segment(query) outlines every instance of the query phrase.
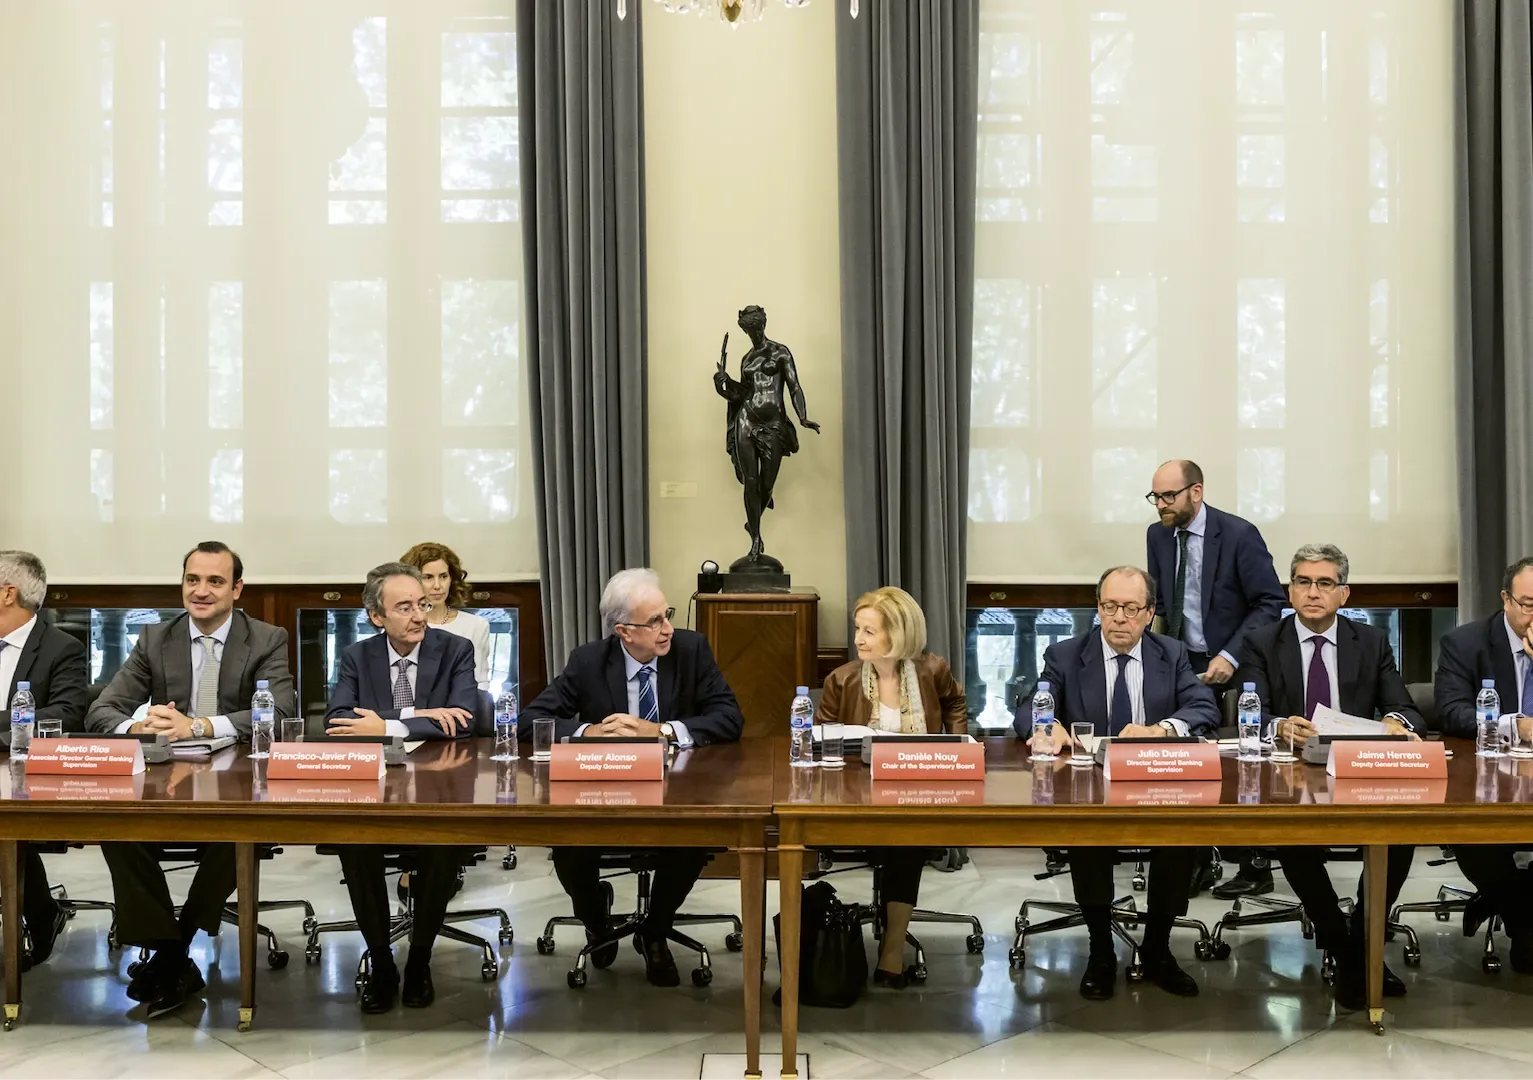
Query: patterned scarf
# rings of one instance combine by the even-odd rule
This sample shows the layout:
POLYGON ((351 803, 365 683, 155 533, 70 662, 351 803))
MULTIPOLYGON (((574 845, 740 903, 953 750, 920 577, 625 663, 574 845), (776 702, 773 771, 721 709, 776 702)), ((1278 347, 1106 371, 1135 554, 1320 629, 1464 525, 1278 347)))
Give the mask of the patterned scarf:
MULTIPOLYGON (((900 680, 900 733, 908 735, 927 733, 918 678, 915 664, 909 660, 902 660, 897 663, 900 680)), ((870 704, 875 728, 880 714, 880 700, 878 690, 878 672, 873 662, 863 662, 862 667, 862 678, 865 695, 870 704)))

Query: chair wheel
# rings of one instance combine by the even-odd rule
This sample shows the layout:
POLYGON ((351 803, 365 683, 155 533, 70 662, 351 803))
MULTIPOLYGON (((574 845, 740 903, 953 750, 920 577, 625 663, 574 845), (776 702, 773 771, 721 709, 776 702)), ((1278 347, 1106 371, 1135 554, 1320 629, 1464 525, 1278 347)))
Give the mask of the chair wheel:
POLYGON ((1027 925, 1027 922, 1019 915, 1014 920, 1014 932, 1019 934, 1023 932, 1027 925))
POLYGON ((711 984, 713 976, 711 968, 698 967, 691 972, 691 979, 694 985, 698 987, 704 987, 711 984))
POLYGON ((303 933, 307 936, 313 936, 318 926, 318 921, 315 917, 311 916, 305 918, 302 925, 303 933))
POLYGON ((911 968, 911 977, 918 982, 924 982, 928 976, 928 971, 925 963, 918 963, 911 968))
POLYGON ((1231 956, 1232 948, 1228 943, 1221 940, 1212 946, 1212 957, 1216 960, 1226 960, 1231 956))
POLYGON ((499 973, 499 968, 498 963, 491 961, 484 961, 481 967, 481 977, 483 981, 490 982, 495 981, 499 973))
POLYGON ((739 952, 743 951, 743 935, 738 932, 732 932, 725 937, 726 949, 731 952, 739 952))
POLYGON ((969 935, 966 939, 966 943, 967 951, 971 954, 982 954, 984 947, 984 935, 976 933, 969 935))
POLYGON ((516 854, 507 854, 501 861, 503 869, 509 871, 516 869, 518 862, 516 854))
POLYGON ((580 969, 573 969, 567 973, 567 983, 570 988, 578 990, 584 988, 587 982, 587 975, 585 971, 580 969))
POLYGON ((555 945, 554 940, 550 937, 543 937, 541 936, 536 939, 536 946, 537 950, 540 955, 551 955, 555 950, 555 945))
POLYGON ((1304 940, 1313 940, 1315 935, 1312 926, 1311 928, 1305 929, 1301 931, 1304 940))
POLYGON ((1482 960, 1482 970, 1489 974, 1499 973, 1501 969, 1501 962, 1497 956, 1485 956, 1482 960))
POLYGON ((310 945, 305 950, 305 959, 307 964, 312 965, 319 964, 321 957, 321 947, 317 945, 310 945))
POLYGON ((1223 879, 1225 873, 1223 863, 1219 861, 1215 861, 1212 865, 1211 870, 1212 877, 1217 881, 1223 879))
POLYGON ((109 953, 118 951, 121 947, 115 931, 109 931, 106 942, 107 948, 109 953))
POLYGON ((1418 949, 1407 948, 1404 952, 1404 960, 1407 966, 1415 967, 1421 965, 1422 961, 1422 952, 1418 949))
POLYGON ((1146 890, 1146 883, 1145 879, 1135 877, 1132 882, 1132 890, 1138 892, 1142 892, 1146 890))
POLYGON ((267 960, 268 966, 271 970, 279 970, 284 968, 288 965, 289 959, 289 955, 287 951, 283 950, 272 950, 268 952, 267 960))
POLYGON ((1144 971, 1141 965, 1135 963, 1126 968, 1126 978, 1128 982, 1135 983, 1144 981, 1144 971))
POLYGON ((134 961, 129 964, 125 970, 127 975, 131 978, 135 978, 142 970, 144 966, 144 962, 140 961, 134 961))
POLYGON ((1013 947, 1008 952, 1008 962, 1010 967, 1014 970, 1021 970, 1025 964, 1025 950, 1013 947))
POLYGON ((366 983, 366 977, 364 973, 359 971, 355 978, 354 983, 356 992, 360 995, 364 988, 366 983))
POLYGON ((1434 917, 1437 921, 1445 923, 1450 922, 1450 913, 1447 911, 1434 911, 1434 917))
POLYGON ((1194 952, 1197 959, 1201 961, 1209 961, 1213 959, 1214 953, 1213 942, 1201 940, 1195 943, 1194 952))
POLYGON ((514 936, 513 928, 509 927, 504 927, 499 932, 498 939, 500 944, 508 946, 512 944, 514 936))

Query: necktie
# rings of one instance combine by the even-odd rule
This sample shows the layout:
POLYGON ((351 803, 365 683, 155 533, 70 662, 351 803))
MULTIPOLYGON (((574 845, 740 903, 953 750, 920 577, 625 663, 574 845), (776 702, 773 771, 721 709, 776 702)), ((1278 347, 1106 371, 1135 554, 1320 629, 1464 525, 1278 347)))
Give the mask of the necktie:
POLYGON ((412 707, 414 694, 409 681, 408 672, 411 661, 407 659, 400 659, 395 664, 398 673, 393 686, 393 704, 396 709, 402 709, 412 707))
POLYGON ((1311 639, 1313 649, 1306 682, 1305 705, 1305 717, 1313 718, 1317 705, 1334 706, 1331 696, 1329 672, 1325 660, 1325 649, 1328 643, 1324 637, 1316 636, 1311 639))
POLYGON ((658 715, 657 704, 651 680, 653 673, 652 669, 646 666, 639 669, 637 675, 639 682, 639 711, 641 719, 651 722, 656 722, 658 715))
POLYGON ((1127 683, 1127 666, 1132 657, 1127 654, 1119 654, 1114 657, 1118 665, 1118 674, 1113 688, 1109 716, 1109 735, 1116 736, 1133 721, 1133 711, 1127 683))
POLYGON ((1178 530, 1178 557, 1171 606, 1167 614, 1167 627, 1169 636, 1180 640, 1183 635, 1187 577, 1187 553, 1190 534, 1185 530, 1178 530))
POLYGON ((1524 676, 1521 694, 1520 712, 1524 715, 1533 716, 1533 660, 1529 659, 1526 653, 1521 653, 1518 658, 1524 676))
POLYGON ((218 701, 218 687, 220 668, 216 647, 216 639, 210 636, 202 636, 197 639, 203 650, 203 661, 199 680, 195 696, 195 715, 199 717, 211 717, 219 714, 218 701))

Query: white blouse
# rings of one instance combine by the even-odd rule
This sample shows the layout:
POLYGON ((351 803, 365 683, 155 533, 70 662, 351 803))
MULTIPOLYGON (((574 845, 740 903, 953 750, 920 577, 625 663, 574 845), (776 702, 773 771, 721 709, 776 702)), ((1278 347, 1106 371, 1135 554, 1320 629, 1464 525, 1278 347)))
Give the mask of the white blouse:
POLYGON ((899 709, 879 702, 878 715, 871 726, 876 731, 887 734, 902 734, 901 725, 901 714, 899 709))
POLYGON ((488 690, 489 683, 490 623, 482 617, 467 611, 457 610, 452 619, 442 624, 435 624, 436 628, 468 639, 473 643, 475 658, 475 677, 479 689, 488 690))

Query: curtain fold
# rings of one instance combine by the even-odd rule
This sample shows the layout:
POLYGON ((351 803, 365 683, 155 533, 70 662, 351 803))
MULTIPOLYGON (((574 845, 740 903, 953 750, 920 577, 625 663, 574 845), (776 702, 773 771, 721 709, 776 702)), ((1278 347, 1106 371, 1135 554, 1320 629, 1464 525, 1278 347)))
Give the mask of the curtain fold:
POLYGON ((885 584, 903 587, 923 606, 930 650, 947 658, 961 681, 963 677, 977 115, 978 0, 869 0, 856 20, 837 5, 837 93, 843 359, 843 406, 849 607, 862 592, 885 584))
POLYGON ((617 20, 613 4, 574 0, 539 0, 518 5, 519 137, 526 291, 525 332, 545 640, 551 672, 560 670, 571 648, 601 635, 597 604, 604 582, 615 570, 648 563, 647 387, 641 3, 631 3, 627 20, 617 20))
POLYGON ((1456 379, 1460 530, 1459 608, 1461 621, 1482 617, 1499 607, 1500 578, 1506 564, 1533 553, 1533 311, 1533 135, 1533 28, 1527 0, 1455 0, 1456 379))

